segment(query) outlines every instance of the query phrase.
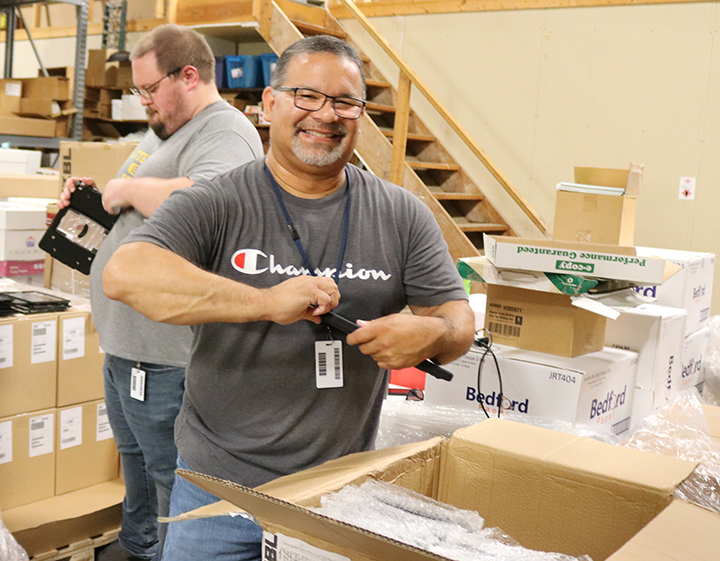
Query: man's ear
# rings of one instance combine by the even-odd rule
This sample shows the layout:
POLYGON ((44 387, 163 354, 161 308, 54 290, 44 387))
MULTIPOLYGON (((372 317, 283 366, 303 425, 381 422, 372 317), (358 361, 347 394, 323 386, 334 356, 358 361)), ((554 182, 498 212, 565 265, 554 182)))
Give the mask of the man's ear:
POLYGON ((198 70, 194 66, 190 65, 186 65, 182 70, 179 75, 179 79, 183 81, 190 89, 196 88, 200 81, 198 70))
POLYGON ((275 101, 275 92, 272 87, 269 86, 264 89, 262 94, 263 108, 263 118, 270 123, 271 119, 272 111, 275 101))

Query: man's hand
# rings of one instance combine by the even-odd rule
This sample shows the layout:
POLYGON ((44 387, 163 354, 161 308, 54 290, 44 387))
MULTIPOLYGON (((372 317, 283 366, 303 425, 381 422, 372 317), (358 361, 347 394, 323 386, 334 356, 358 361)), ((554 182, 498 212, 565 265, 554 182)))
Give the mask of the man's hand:
POLYGON ((335 308, 339 302, 340 294, 338 288, 333 279, 327 277, 301 276, 289 280, 265 290, 267 301, 267 319, 282 325, 286 325, 304 319, 317 323, 321 323, 320 316, 335 308))
POLYGON ((111 214, 118 214, 121 210, 129 208, 133 206, 129 199, 127 191, 132 180, 127 178, 115 178, 108 182, 103 192, 102 201, 104 209, 111 214))
POLYGON ((95 187, 96 185, 95 181, 91 178, 83 177, 78 177, 72 176, 66 182, 63 191, 60 196, 58 202, 58 207, 61 209, 69 206, 72 193, 76 190, 75 182, 80 181, 89 186, 95 187))

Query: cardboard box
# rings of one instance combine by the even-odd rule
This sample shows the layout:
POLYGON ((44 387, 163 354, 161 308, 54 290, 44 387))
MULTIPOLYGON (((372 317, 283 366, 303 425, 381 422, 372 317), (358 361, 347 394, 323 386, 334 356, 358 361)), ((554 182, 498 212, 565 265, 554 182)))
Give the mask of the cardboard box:
POLYGON ((459 508, 475 510, 486 520, 486 527, 498 527, 528 548, 577 556, 588 553, 594 561, 631 559, 622 555, 610 557, 622 547, 641 552, 633 561, 658 561, 658 551, 663 551, 663 561, 714 561, 718 555, 715 545, 720 539, 720 515, 673 498, 674 489, 691 474, 698 464, 499 419, 491 419, 454 433, 449 442, 438 439, 373 452, 351 455, 252 489, 181 469, 179 474, 235 506, 219 503, 192 513, 242 509, 253 514, 268 533, 296 538, 322 550, 346 556, 353 561, 398 559, 409 561, 443 558, 304 509, 319 505, 321 496, 350 484, 358 485, 369 478, 392 482, 459 508), (659 537, 650 530, 657 523, 663 523, 665 531, 659 537))
POLYGON ((44 259, 45 253, 37 245, 44 234, 46 228, 33 230, 0 230, 0 260, 7 261, 36 261, 44 259))
POLYGON ((22 81, 10 79, 0 79, 0 115, 12 115, 19 111, 20 107, 22 90, 22 81))
POLYGON ((16 277, 21 276, 44 275, 44 271, 45 261, 44 260, 30 261, 0 261, 0 277, 16 277))
POLYGON ((0 396, 0 418, 31 411, 35 411, 55 407, 57 381, 56 377, 57 369, 57 314, 39 314, 25 316, 19 315, 0 318, 0 396))
POLYGON ((132 94, 124 94, 121 99, 121 120, 135 121, 134 120, 146 121, 148 117, 144 106, 142 105, 141 98, 132 94))
POLYGON ((22 87, 22 98, 49 98, 58 101, 66 101, 72 98, 69 86, 70 79, 60 76, 48 76, 50 77, 22 78, 23 89, 22 87))
POLYGON ((698 385, 704 381, 703 370, 703 362, 710 340, 710 328, 706 327, 691 334, 684 338, 684 342, 682 352, 681 376, 679 385, 680 391, 688 389, 698 385))
POLYGON ((0 134, 27 136, 34 136, 51 138, 55 136, 55 122, 44 119, 37 119, 21 117, 0 115, 0 134))
POLYGON ((0 419, 0 509, 4 514, 6 510, 52 497, 54 493, 55 465, 55 409, 50 409, 0 419))
POLYGON ((105 86, 121 89, 127 89, 134 86, 132 75, 131 61, 127 60, 128 61, 120 61, 106 64, 105 77, 105 86))
POLYGON ((116 479, 119 473, 119 457, 108 418, 104 400, 94 401, 58 409, 57 428, 57 439, 55 495, 60 495, 116 479))
POLYGON ((35 150, 9 149, 4 149, 0 151, 0 174, 23 175, 33 175, 37 174, 41 166, 41 162, 42 152, 35 150))
POLYGON ((135 148, 136 143, 130 142, 113 143, 81 142, 60 142, 60 157, 61 165, 60 186, 61 190, 66 180, 71 176, 84 177, 90 177, 94 179, 99 189, 103 190, 108 181, 116 177, 119 170, 135 148))
POLYGON ((118 528, 122 520, 122 501, 126 490, 121 478, 113 481, 1 512, 3 521, 10 532, 31 557, 84 540, 91 536, 97 536, 118 528))
POLYGON ((639 247, 637 247, 638 255, 649 257, 658 257, 674 264, 679 267, 679 271, 660 285, 635 289, 645 295, 657 298, 657 303, 666 306, 682 308, 688 310, 688 320, 686 326, 686 334, 692 333, 708 325, 712 296, 715 255, 710 253, 639 247))
POLYGON ((579 357, 569 358, 493 345, 502 380, 502 399, 498 375, 494 360, 481 349, 473 348, 465 356, 443 367, 455 375, 450 383, 427 376, 425 383, 425 401, 430 404, 479 409, 481 400, 489 416, 497 416, 499 412, 513 411, 528 416, 585 425, 599 432, 622 434, 630 428, 638 355, 633 352, 609 348, 579 357))
POLYGON ((0 201, 0 229, 9 230, 21 230, 44 229, 46 226, 46 210, 38 207, 3 201, 0 201))
POLYGON ((606 318, 573 305, 569 296, 534 291, 511 287, 495 285, 488 285, 485 327, 491 333, 495 343, 562 356, 573 357, 601 350, 604 346, 606 318))
POLYGON ((22 98, 18 113, 23 116, 46 118, 55 118, 64 115, 69 115, 75 112, 74 108, 71 101, 58 101, 48 98, 22 98))
POLYGON ((639 352, 639 361, 637 379, 637 386, 640 391, 636 392, 634 422, 639 422, 659 407, 672 400, 682 388, 682 358, 684 339, 684 330, 687 312, 679 308, 673 308, 651 304, 647 304, 624 310, 617 320, 608 322, 606 331, 605 344, 612 347, 639 352))
POLYGON ((108 87, 124 89, 132 87, 133 85, 131 64, 129 60, 123 61, 107 62, 111 55, 118 51, 112 49, 90 49, 88 52, 88 61, 86 73, 86 85, 97 87, 108 87))
POLYGON ((575 167, 575 184, 594 186, 612 187, 623 189, 623 193, 619 195, 569 191, 558 185, 552 239, 576 242, 633 246, 634 241, 635 212, 642 176, 643 165, 631 165, 629 170, 622 170, 598 168, 575 167))
POLYGON ((52 198, 57 199, 60 194, 58 183, 58 178, 54 176, 38 175, 28 175, 20 176, 14 175, 0 174, 0 197, 22 197, 45 198, 52 198))
POLYGON ((57 391, 57 406, 60 407, 104 398, 103 365, 105 355, 100 348, 99 336, 94 326, 90 311, 67 311, 59 314, 59 337, 57 391))
POLYGON ((497 268, 527 270, 554 273, 572 273, 578 275, 629 281, 639 284, 661 284, 674 273, 679 270, 679 266, 668 263, 662 259, 636 255, 636 249, 631 247, 548 240, 542 240, 483 235, 485 254, 497 268))

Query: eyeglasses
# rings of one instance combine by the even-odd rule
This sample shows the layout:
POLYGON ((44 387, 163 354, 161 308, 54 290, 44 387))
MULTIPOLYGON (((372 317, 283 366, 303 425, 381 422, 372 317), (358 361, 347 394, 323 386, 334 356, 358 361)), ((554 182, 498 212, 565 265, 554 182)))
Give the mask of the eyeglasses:
POLYGON ((164 76, 154 83, 149 86, 145 88, 131 87, 130 89, 131 93, 137 96, 142 97, 152 102, 152 97, 159 87, 160 83, 167 78, 176 74, 177 74, 183 70, 184 66, 182 66, 172 71, 164 76))
POLYGON ((315 112, 321 110, 327 100, 330 100, 334 113, 341 118, 354 120, 360 118, 366 105, 366 101, 344 96, 330 96, 318 91, 306 88, 278 86, 272 89, 282 92, 293 92, 294 106, 307 112, 315 112))

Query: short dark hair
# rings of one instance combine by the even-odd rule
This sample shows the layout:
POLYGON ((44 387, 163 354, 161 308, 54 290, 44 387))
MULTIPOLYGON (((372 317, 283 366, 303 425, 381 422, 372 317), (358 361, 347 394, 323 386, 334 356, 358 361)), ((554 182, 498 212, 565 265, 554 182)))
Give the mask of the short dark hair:
POLYGON ((349 44, 337 38, 327 35, 318 35, 302 39, 289 46, 278 59, 270 84, 274 88, 283 85, 286 78, 289 64, 296 56, 308 54, 319 54, 328 53, 351 61, 358 67, 362 80, 362 94, 364 99, 366 94, 365 74, 362 60, 357 51, 349 44))
POLYGON ((166 74, 190 64, 197 69, 200 80, 204 83, 215 83, 215 59, 213 53, 204 37, 192 29, 174 24, 164 24, 154 29, 133 48, 130 55, 130 60, 135 60, 151 53, 155 55, 160 73, 166 74))

